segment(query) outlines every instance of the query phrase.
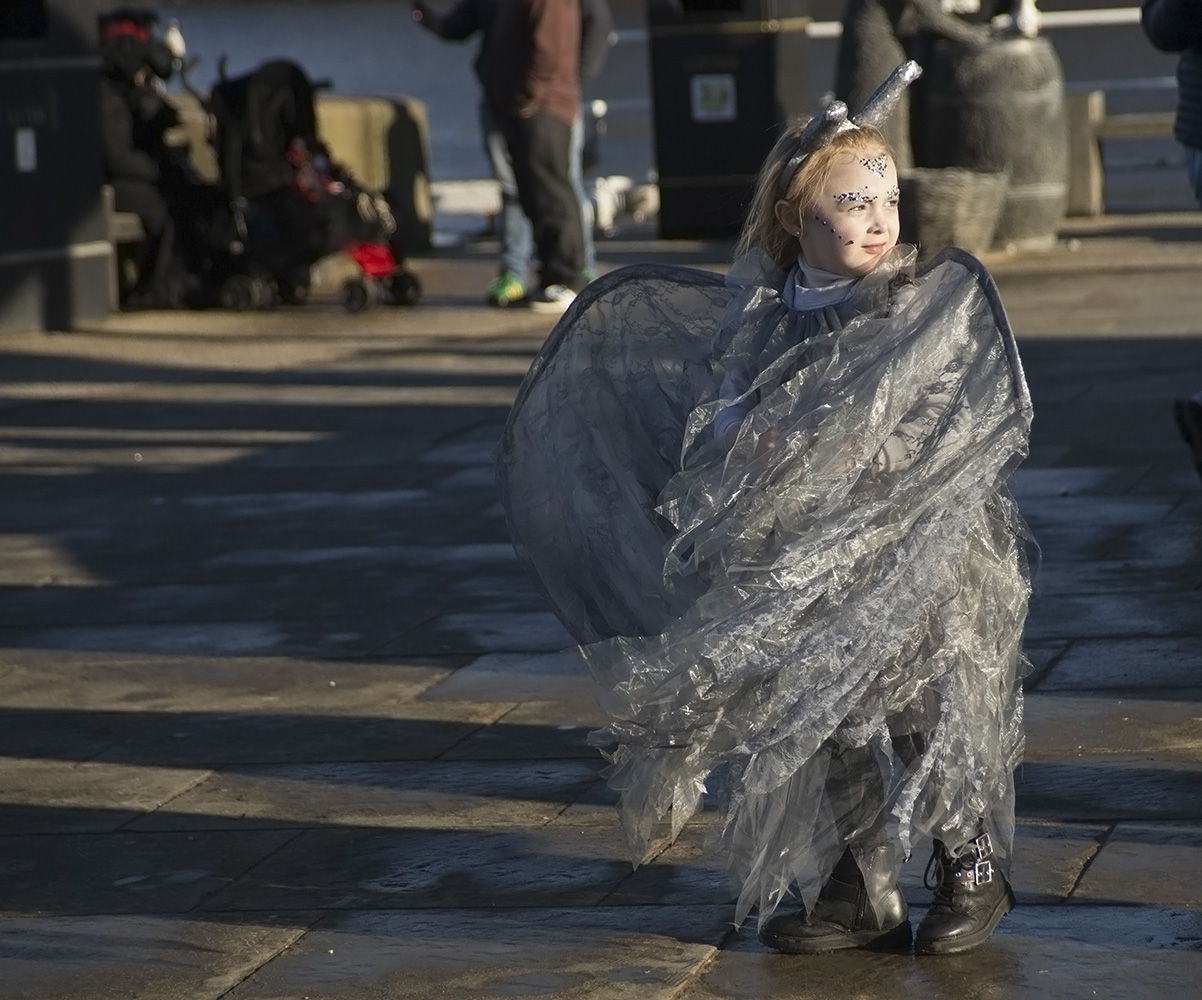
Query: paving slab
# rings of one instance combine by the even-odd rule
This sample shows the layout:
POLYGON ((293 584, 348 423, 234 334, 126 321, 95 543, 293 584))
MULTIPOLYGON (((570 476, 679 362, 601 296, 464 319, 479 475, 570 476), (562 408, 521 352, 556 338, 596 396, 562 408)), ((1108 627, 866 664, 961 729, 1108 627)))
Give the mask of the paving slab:
POLYGON ((47 834, 116 831, 141 814, 157 808, 199 782, 206 776, 208 770, 171 767, 144 768, 117 763, 77 762, 33 757, 2 759, 4 779, 0 787, 0 812, 6 820, 0 831, 47 834))
POLYGON ((251 658, 231 657, 163 657, 139 652, 126 655, 88 650, 33 650, 0 647, 0 663, 5 667, 3 701, 5 707, 29 712, 66 711, 80 715, 130 713, 226 711, 235 712, 280 708, 285 701, 289 712, 367 715, 390 714, 394 705, 409 700, 450 675, 458 664, 454 659, 320 660, 286 657, 251 658))
MULTIPOLYGON (((588 696, 594 687, 585 662, 569 649, 546 653, 490 653, 477 657, 446 680, 423 692, 424 699, 462 699, 478 701, 564 701, 588 696)), ((546 626, 557 639, 562 635, 558 623, 546 622, 545 612, 539 612, 538 621, 546 626)), ((502 622, 507 622, 516 616, 505 615, 502 622)))
MULTIPOLYGON (((1202 889, 1202 869, 1197 860, 1202 844, 1202 823, 1149 823, 1121 822, 1109 831, 1074 891, 1072 899, 1073 904, 1098 903, 1147 907, 1194 907, 1202 889)), ((1194 945, 1202 951, 1202 938, 1194 945)))
POLYGON ((281 712, 187 713, 171 716, 98 754, 97 759, 152 764, 156 766, 201 765, 215 766, 251 763, 289 763, 433 759, 450 750, 501 714, 496 706, 470 704, 450 706, 415 706, 410 710, 395 709, 386 716, 332 715, 281 712))
POLYGON ((178 915, 140 915, 100 914, 80 916, 0 915, 0 963, 3 967, 5 1000, 55 1000, 86 997, 92 1000, 125 1000, 130 997, 170 997, 174 1000, 209 1000, 221 996, 305 934, 319 914, 291 913, 284 915, 182 917, 178 915))
POLYGON ((572 696, 559 700, 542 700, 514 705, 493 725, 478 729, 442 756, 447 760, 505 760, 582 759, 599 765, 598 749, 589 742, 590 733, 601 728, 606 720, 589 694, 578 698, 572 696))
POLYGON ((483 829, 536 826, 549 821, 598 781, 596 761, 449 762, 327 763, 225 767, 172 799, 168 809, 151 811, 125 827, 132 830, 186 829, 191 830, 340 826, 362 829, 483 829))
POLYGON ((1039 692, 1025 695, 1024 713, 1028 731, 1025 758, 1027 762, 1054 759, 1073 753, 1081 755, 1155 753, 1171 758, 1202 763, 1202 687, 1182 690, 1166 689, 1153 692, 1144 687, 1128 692, 1115 692, 1102 695, 1081 693, 1051 693, 1042 685, 1039 692))
POLYGON ((1146 469, 1139 468, 1089 467, 1042 467, 1024 464, 1014 474, 1010 483, 1013 493, 1021 502, 1024 515, 1029 516, 1030 502, 1036 498, 1053 497, 1058 498, 1103 495, 1123 494, 1133 489, 1146 474, 1146 469))
POLYGON ((1081 638, 1074 640, 1039 684, 1040 691, 1110 688, 1154 690, 1160 688, 1194 688, 1202 686, 1202 637, 1193 635, 1176 638, 1111 638, 1107 639, 1081 638))
MULTIPOLYGON (((1016 826, 1010 877, 1019 907, 1063 903, 1074 894, 1084 871, 1095 857, 1111 826, 1103 823, 1077 823, 1052 820, 1041 823, 1020 821, 1016 826)), ((922 907, 931 904, 931 894, 911 863, 909 870, 911 879, 907 886, 907 897, 913 906, 922 907)))
POLYGON ((1039 598, 1037 610, 1033 610, 1026 633, 1032 639, 1067 637, 1101 637, 1117 639, 1135 637, 1185 637, 1198 634, 1202 623, 1202 611, 1197 594, 1190 591, 1151 594, 1137 591, 1048 595, 1039 598))
POLYGON ((1202 582, 1202 560, 1196 559, 1186 550, 1181 553, 1179 561, 1168 563, 1159 559, 1087 558, 1084 553, 1078 553, 1076 559, 1045 549, 1046 562, 1040 567, 1036 588, 1037 598, 1096 593, 1126 594, 1135 588, 1144 593, 1157 592, 1169 594, 1196 590, 1202 582))
POLYGON ((0 881, 0 896, 8 913, 61 915, 68 914, 170 913, 187 914, 301 834, 291 830, 245 830, 204 832, 118 832, 110 834, 66 834, 7 836, 3 838, 5 856, 0 881))
MULTIPOLYGON (((2 709, 0 713, 0 757, 38 758, 43 760, 84 761, 94 758, 105 749, 157 724, 157 717, 149 713, 42 709, 2 709)), ((6 780, 3 790, 11 795, 14 786, 6 780)), ((11 671, 0 671, 0 678, 5 678, 11 671)))
POLYGON ((1059 524, 1071 519, 1066 517, 1066 510, 1072 508, 1072 520, 1079 520, 1098 526, 1144 524, 1163 521, 1175 506, 1175 499, 1156 495, 1129 495, 1073 493, 1053 496, 1030 496, 1023 499, 1021 508, 1024 516, 1033 527, 1042 523, 1059 524))
POLYGON ((558 652, 572 644, 572 639, 553 612, 545 611, 521 612, 450 612, 443 614, 388 643, 378 650, 380 655, 401 655, 421 651, 451 654, 494 652, 558 652))
POLYGON ((1072 821, 1133 819, 1202 821, 1202 770, 1196 753, 1186 754, 1124 753, 1082 754, 1023 762, 1015 776, 1018 816, 1025 819, 1041 817, 1072 821))
POLYGON ((23 591, 13 596, 0 612, 0 628, 12 629, 14 625, 52 627, 114 625, 132 621, 160 624, 181 620, 221 622, 244 617, 260 617, 266 612, 274 616, 282 615, 303 598, 299 584, 293 588, 275 581, 265 587, 242 583, 165 583, 129 586, 68 586, 58 580, 55 586, 23 591))
POLYGON ((671 1000, 711 957, 728 932, 726 908, 658 906, 479 910, 467 909, 337 914, 325 918, 300 943, 250 977, 229 995, 229 1000, 294 1000, 303 996, 327 1000, 426 1000, 433 997, 570 997, 576 1000, 671 1000))
POLYGON ((597 905, 631 871, 612 830, 573 829, 570 836, 544 826, 557 810, 543 807, 533 811, 530 826, 508 830, 435 830, 308 829, 254 869, 206 901, 204 908, 239 911, 322 908, 336 910, 517 905, 534 908, 597 905))

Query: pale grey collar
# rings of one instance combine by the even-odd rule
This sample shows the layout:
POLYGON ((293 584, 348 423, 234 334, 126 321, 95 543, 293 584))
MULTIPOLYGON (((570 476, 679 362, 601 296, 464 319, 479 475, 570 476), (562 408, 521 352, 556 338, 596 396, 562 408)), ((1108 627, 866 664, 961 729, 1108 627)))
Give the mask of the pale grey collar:
POLYGON ((788 274, 782 296, 787 306, 798 311, 822 308, 842 302, 851 292, 858 278, 843 275, 809 265, 799 252, 796 264, 788 274))

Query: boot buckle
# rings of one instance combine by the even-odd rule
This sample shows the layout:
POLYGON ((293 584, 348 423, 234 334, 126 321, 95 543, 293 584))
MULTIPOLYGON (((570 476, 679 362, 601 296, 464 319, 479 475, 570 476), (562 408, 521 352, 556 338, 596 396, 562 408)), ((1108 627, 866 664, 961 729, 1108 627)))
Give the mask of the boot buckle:
POLYGON ((968 844, 971 849, 971 853, 977 858, 978 862, 983 861, 992 855, 993 851, 990 835, 987 832, 980 835, 968 844))
POLYGON ((977 886, 985 884, 991 883, 993 879, 993 872, 992 863, 988 860, 980 860, 973 865, 972 872, 973 884, 977 886))

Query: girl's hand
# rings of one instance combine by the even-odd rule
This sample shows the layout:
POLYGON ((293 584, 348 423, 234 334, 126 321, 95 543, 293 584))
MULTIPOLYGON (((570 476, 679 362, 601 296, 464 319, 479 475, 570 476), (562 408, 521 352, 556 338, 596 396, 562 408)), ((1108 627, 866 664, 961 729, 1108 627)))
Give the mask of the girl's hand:
POLYGON ((782 436, 782 431, 778 428, 770 428, 758 437, 754 453, 754 457, 759 457, 775 449, 782 436))

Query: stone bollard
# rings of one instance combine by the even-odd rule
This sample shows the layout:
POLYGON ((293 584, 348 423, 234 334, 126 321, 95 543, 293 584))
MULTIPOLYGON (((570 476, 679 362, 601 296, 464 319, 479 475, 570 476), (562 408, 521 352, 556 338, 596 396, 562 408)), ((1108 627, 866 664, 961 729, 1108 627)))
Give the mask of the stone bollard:
POLYGON ((978 256, 991 249, 1008 187, 1008 176, 1004 173, 992 173, 949 167, 945 168, 913 168, 899 172, 901 239, 916 245, 921 260, 928 259, 945 247, 954 245, 978 256))
POLYGON ((955 167, 986 172, 1005 172, 1011 178, 994 236, 994 246, 1041 250, 1052 245, 1065 214, 1068 186, 1068 138, 1063 76, 1058 56, 1046 37, 997 37, 978 49, 945 40, 936 41, 924 73, 921 114, 914 116, 915 161, 923 167, 955 167))

